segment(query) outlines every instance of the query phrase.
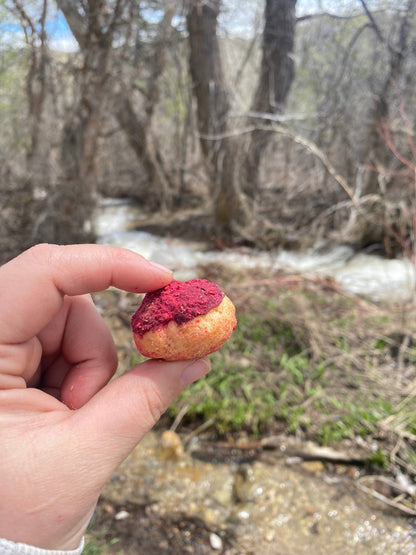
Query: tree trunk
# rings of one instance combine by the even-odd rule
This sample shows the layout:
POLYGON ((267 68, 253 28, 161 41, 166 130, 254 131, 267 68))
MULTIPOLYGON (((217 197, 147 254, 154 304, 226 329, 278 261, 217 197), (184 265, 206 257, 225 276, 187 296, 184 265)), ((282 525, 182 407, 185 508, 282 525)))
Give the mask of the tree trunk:
POLYGON ((228 92, 225 85, 217 33, 217 18, 219 14, 220 0, 209 2, 202 0, 192 0, 187 17, 189 36, 190 71, 193 84, 193 89, 197 104, 197 117, 202 151, 214 175, 218 173, 219 156, 225 141, 221 135, 227 130, 227 116, 230 107, 228 97, 228 92))
MULTIPOLYGON (((213 198, 216 233, 222 238, 231 238, 237 229, 240 235, 253 235, 257 226, 254 201, 254 193, 258 190, 259 169, 262 153, 270 136, 269 132, 257 131, 251 135, 248 148, 244 137, 230 137, 228 133, 227 116, 230 108, 229 93, 224 81, 217 32, 217 20, 220 4, 219 0, 208 2, 201 0, 191 0, 187 18, 189 38, 189 63, 197 106, 198 126, 201 148, 205 158, 211 183, 211 191, 213 198)), ((267 0, 265 6, 265 24, 263 36, 263 55, 259 79, 251 109, 256 112, 275 112, 281 110, 290 88, 294 75, 292 56, 294 37, 296 0, 267 0)))
POLYGON ((187 15, 187 21, 189 36, 189 64, 197 106, 197 120, 201 149, 205 159, 213 203, 216 232, 221 238, 226 237, 233 233, 232 227, 235 221, 245 225, 245 215, 242 209, 242 203, 236 177, 234 164, 237 152, 237 142, 224 136, 227 131, 227 116, 230 108, 228 91, 225 86, 217 32, 217 18, 219 14, 220 0, 215 0, 208 3, 201 0, 192 0, 187 15))
MULTIPOLYGON (((28 121, 27 126, 29 141, 26 153, 26 176, 15 192, 14 198, 20 198, 16 204, 20 207, 15 212, 11 242, 17 240, 19 252, 37 242, 34 221, 38 212, 44 208, 39 206, 40 202, 35 200, 35 190, 47 190, 49 182, 49 165, 48 154, 43 140, 44 108, 47 95, 48 76, 47 72, 49 53, 47 41, 46 28, 48 1, 43 0, 39 19, 35 20, 32 13, 28 12, 21 2, 17 0, 13 0, 14 9, 18 15, 25 37, 26 43, 29 49, 28 56, 29 67, 26 77, 26 89, 28 108, 28 121)), ((8 199, 4 205, 6 214, 9 203, 8 199)))
POLYGON ((166 211, 172 207, 172 187, 161 156, 151 129, 151 116, 148 114, 146 118, 140 118, 136 113, 127 91, 123 90, 117 94, 115 106, 115 115, 119 125, 125 134, 130 145, 133 151, 141 162, 146 172, 149 185, 147 203, 155 209, 166 211))
MULTIPOLYGON (((145 100, 144 107, 144 113, 139 116, 136 112, 128 88, 121 85, 115 99, 115 116, 133 151, 143 165, 146 172, 149 185, 149 194, 146 202, 155 208, 166 212, 173 207, 173 187, 158 145, 152 130, 152 123, 154 112, 160 97, 160 79, 165 68, 168 48, 171 44, 172 32, 171 22, 176 10, 176 2, 171 1, 158 25, 157 35, 155 41, 155 47, 152 56, 151 70, 144 93, 145 100)), ((134 88, 132 83, 137 76, 134 71, 130 79, 130 89, 134 88)))
MULTIPOLYGON (((258 113, 276 114, 282 112, 295 75, 293 56, 296 18, 295 10, 296 0, 266 0, 265 8, 262 53, 262 59, 258 83, 253 99, 251 110, 254 116, 258 113)), ((244 167, 245 173, 242 183, 244 192, 250 197, 254 199, 259 188, 259 171, 262 154, 270 138, 270 132, 263 129, 254 131, 251 135, 244 167)), ((264 128, 264 119, 261 124, 264 128)))
POLYGON ((272 113, 278 113, 282 110, 287 97, 295 75, 293 56, 296 17, 295 12, 296 0, 266 0, 264 18, 264 24, 262 54, 262 59, 258 84, 253 100, 251 110, 255 112, 272 113))

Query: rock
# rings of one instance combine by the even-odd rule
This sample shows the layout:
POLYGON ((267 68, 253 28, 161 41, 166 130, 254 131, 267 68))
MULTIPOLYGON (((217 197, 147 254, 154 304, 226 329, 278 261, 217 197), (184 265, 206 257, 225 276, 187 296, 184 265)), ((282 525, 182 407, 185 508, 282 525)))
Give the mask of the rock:
POLYGON ((264 537, 265 541, 269 542, 267 543, 272 543, 275 539, 276 535, 274 531, 273 530, 269 530, 265 532, 264 537))
POLYGON ((242 503, 250 501, 256 496, 256 487, 254 475, 253 470, 250 466, 246 464, 241 464, 238 468, 235 474, 233 486, 233 497, 235 502, 242 502, 242 503))
POLYGON ((314 474, 318 476, 322 474, 324 470, 324 464, 320 461, 305 461, 301 463, 302 468, 308 472, 314 474))
POLYGON ((212 549, 220 551, 223 547, 223 543, 221 537, 214 533, 211 533, 210 536, 210 544, 212 549))
POLYGON ((175 432, 171 430, 167 430, 162 433, 161 440, 160 452, 159 454, 161 459, 166 460, 177 460, 183 457, 184 453, 184 448, 180 436, 175 432))

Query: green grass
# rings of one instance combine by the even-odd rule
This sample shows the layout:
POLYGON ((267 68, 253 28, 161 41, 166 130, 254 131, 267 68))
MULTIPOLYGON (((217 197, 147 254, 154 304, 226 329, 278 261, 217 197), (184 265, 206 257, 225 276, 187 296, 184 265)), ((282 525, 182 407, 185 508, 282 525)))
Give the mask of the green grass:
POLYGON ((218 430, 222 433, 244 429, 248 429, 255 434, 274 418, 276 399, 273 391, 267 384, 260 373, 251 367, 239 368, 232 364, 228 365, 224 363, 221 369, 217 367, 203 379, 199 381, 183 392, 178 401, 169 409, 174 416, 177 412, 179 405, 187 404, 187 418, 212 419, 218 430))
MULTIPOLYGON (((174 417, 185 404, 187 408, 186 419, 213 420, 215 426, 220 433, 243 430, 256 434, 268 428, 275 421, 284 419, 293 432, 299 424, 306 425, 306 420, 301 418, 302 411, 295 406, 304 396, 304 373, 309 365, 308 358, 303 354, 298 335, 291 324, 273 316, 273 301, 267 300, 265 314, 248 313, 239 314, 237 328, 228 343, 217 353, 211 354, 213 371, 186 390, 170 408, 170 412, 174 417), (281 385, 276 386, 276 377, 279 373, 282 377, 281 385), (300 385, 302 391, 296 392, 300 385)), ((319 379, 321 372, 314 367, 313 372, 319 379)))

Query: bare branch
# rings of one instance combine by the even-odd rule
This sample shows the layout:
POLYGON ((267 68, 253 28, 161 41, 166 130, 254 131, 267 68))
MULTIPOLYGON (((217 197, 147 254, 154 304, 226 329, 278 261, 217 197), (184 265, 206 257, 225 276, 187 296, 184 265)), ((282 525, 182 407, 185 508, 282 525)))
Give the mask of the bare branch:
POLYGON ((20 1, 17 0, 13 0, 13 3, 16 10, 10 9, 11 12, 16 12, 19 19, 20 19, 21 23, 25 36, 26 42, 29 43, 29 38, 27 34, 27 28, 29 26, 32 39, 36 34, 36 29, 35 25, 22 5, 20 1))
POLYGON ((238 86, 239 83, 243 74, 245 68, 248 62, 252 56, 254 49, 257 43, 259 38, 257 34, 255 34, 250 42, 245 55, 237 72, 234 81, 234 87, 238 86))
POLYGON ((86 20, 77 9, 72 0, 57 0, 58 7, 63 13, 72 33, 77 41, 82 50, 86 45, 87 24, 86 20))
MULTIPOLYGON (((318 12, 320 13, 308 14, 304 15, 296 18, 296 23, 300 23, 304 21, 321 18, 327 17, 328 18, 340 20, 352 20, 363 16, 362 12, 354 14, 348 15, 341 15, 335 14, 328 12, 318 12)), ((380 12, 386 10, 379 10, 380 12)))
POLYGON ((340 175, 330 161, 328 157, 316 144, 284 127, 282 126, 276 125, 272 127, 273 131, 288 137, 292 139, 296 143, 304 147, 308 150, 318 159, 319 159, 329 174, 343 189, 351 200, 357 210, 360 211, 360 206, 355 197, 353 191, 348 184, 346 179, 340 175))
POLYGON ((377 482, 387 484, 392 490, 401 491, 406 494, 408 493, 400 484, 385 477, 379 476, 364 476, 355 482, 356 487, 371 496, 391 507, 407 515, 416 516, 416 509, 395 499, 390 499, 375 489, 375 487, 371 485, 377 482))
POLYGON ((124 9, 127 4, 127 0, 117 0, 116 5, 113 11, 113 15, 107 31, 108 36, 113 36, 116 26, 120 23, 121 13, 122 15, 124 9))
POLYGON ((252 111, 251 110, 241 114, 233 113, 228 116, 234 118, 251 118, 276 122, 282 123, 290 121, 304 121, 304 120, 316 118, 318 115, 317 113, 303 114, 293 114, 289 113, 283 114, 273 114, 262 112, 252 111))
POLYGON ((331 87, 333 89, 337 89, 342 80, 347 66, 347 62, 350 55, 353 47, 358 40, 361 34, 368 28, 372 26, 368 23, 367 23, 357 29, 350 41, 348 45, 344 54, 342 62, 340 64, 340 69, 339 74, 335 80, 331 87))
POLYGON ((387 42, 386 41, 372 14, 368 8, 366 4, 365 0, 360 0, 365 12, 367 16, 370 21, 371 25, 377 36, 379 40, 383 43, 387 42))
MULTIPOLYGON (((266 131, 281 134, 289 138, 294 142, 304 147, 320 161, 331 176, 342 188, 351 200, 355 208, 359 211, 361 210, 353 191, 344 177, 340 175, 330 161, 327 155, 314 143, 287 128, 276 123, 275 125, 266 127, 257 125, 253 126, 248 126, 242 129, 218 134, 199 134, 199 137, 209 141, 217 141, 239 135, 251 133, 258 131, 266 131)), ((264 119, 272 119, 272 115, 268 114, 260 114, 269 118, 264 117, 264 119)))
POLYGON ((177 8, 176 1, 171 3, 166 9, 163 17, 158 26, 155 51, 154 50, 152 69, 146 89, 146 112, 150 115, 152 114, 160 96, 160 78, 165 67, 167 51, 167 47, 172 35, 172 20, 177 8))

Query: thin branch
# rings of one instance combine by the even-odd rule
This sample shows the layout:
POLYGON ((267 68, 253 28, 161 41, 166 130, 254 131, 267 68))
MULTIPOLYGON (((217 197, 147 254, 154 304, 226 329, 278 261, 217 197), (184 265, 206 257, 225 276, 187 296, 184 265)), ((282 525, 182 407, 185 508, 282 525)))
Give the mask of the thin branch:
MULTIPOLYGON (((404 124, 408 143, 411 150, 412 155, 416 163, 416 145, 414 139, 414 133, 405 108, 402 96, 399 93, 397 85, 395 83, 396 93, 399 103, 399 110, 401 118, 404 124)), ((413 169, 415 169, 416 164, 413 164, 413 169)))
MULTIPOLYGON (((274 132, 288 137, 294 142, 304 147, 312 153, 315 157, 319 159, 332 178, 341 186, 351 200, 357 211, 361 212, 361 207, 354 195, 353 191, 348 184, 345 178, 338 173, 326 154, 314 143, 283 126, 276 124, 270 127, 255 125, 257 126, 249 126, 229 132, 217 134, 199 134, 198 136, 204 140, 217 141, 228 138, 257 131, 261 131, 274 132)), ((275 115, 265 114, 261 114, 263 119, 272 119, 275 115)))
POLYGON ((367 16, 370 21, 372 27, 376 34, 378 38, 382 43, 386 42, 384 37, 372 14, 368 8, 366 4, 365 0, 360 0, 365 12, 367 16))
POLYGON ((246 53, 244 57, 236 74, 236 76, 234 82, 234 86, 237 87, 239 83, 242 76, 244 70, 248 62, 252 56, 254 49, 258 41, 258 36, 259 35, 255 34, 250 43, 246 51, 246 53))
POLYGON ((212 417, 204 422, 194 430, 192 431, 185 437, 183 442, 185 447, 189 444, 192 439, 207 429, 215 424, 215 421, 212 417))
POLYGON ((276 132, 292 139, 294 142, 303 146, 312 153, 315 157, 319 159, 329 174, 342 188, 351 200, 357 211, 361 212, 361 207, 354 195, 353 191, 348 184, 345 178, 339 174, 330 161, 327 155, 314 143, 282 126, 276 125, 271 129, 276 132))
POLYGON ((388 128, 385 122, 382 122, 380 126, 380 133, 389 148, 396 158, 404 165, 408 167, 413 170, 415 169, 415 163, 413 163, 401 154, 397 149, 393 141, 388 128))
POLYGON ((113 15, 110 22, 107 32, 108 37, 112 38, 114 34, 116 26, 120 23, 120 18, 126 4, 126 0, 117 0, 116 4, 113 10, 113 15))
POLYGON ((349 43, 344 54, 343 59, 340 64, 340 71, 338 76, 335 81, 331 86, 332 90, 337 90, 342 80, 347 66, 347 62, 350 55, 353 47, 358 40, 360 36, 366 28, 370 28, 372 26, 368 23, 365 23, 364 25, 358 28, 349 43))
MULTIPOLYGON (((373 488, 366 485, 362 482, 372 480, 372 476, 366 476, 355 482, 357 488, 370 495, 380 501, 391 507, 395 508, 401 512, 411 516, 416 516, 416 510, 395 500, 390 499, 373 488)), ((386 479, 382 479, 382 477, 377 477, 377 481, 382 481, 386 483, 395 489, 400 490, 400 486, 396 483, 386 479)))
MULTIPOLYGON (((328 12, 320 12, 312 14, 306 14, 302 16, 297 17, 296 23, 300 23, 304 21, 321 18, 327 17, 332 19, 343 20, 351 20, 363 17, 364 14, 361 12, 355 14, 347 15, 341 15, 335 14, 328 12)), ((381 9, 374 12, 375 13, 383 13, 387 10, 381 9)))
POLYGON ((11 12, 16 11, 21 21, 22 28, 25 35, 26 42, 29 44, 29 40, 26 27, 29 27, 32 39, 31 44, 33 43, 33 37, 36 36, 36 28, 34 24, 24 8, 18 0, 12 0, 16 10, 10 9, 11 12))
POLYGON ((171 431, 176 432, 177 429, 188 411, 191 405, 187 404, 186 403, 180 410, 176 416, 175 419, 170 428, 171 431))
POLYGON ((163 17, 158 26, 153 57, 152 70, 146 88, 146 104, 145 108, 148 115, 151 116, 158 101, 160 96, 160 78, 165 68, 168 48, 172 35, 172 20, 177 9, 176 2, 170 2, 164 13, 163 17))
POLYGON ((228 116, 234 118, 251 118, 270 121, 274 122, 283 123, 289 121, 302 121, 318 117, 318 113, 304 114, 272 114, 264 112, 252 111, 251 110, 241 114, 233 113, 228 116))

